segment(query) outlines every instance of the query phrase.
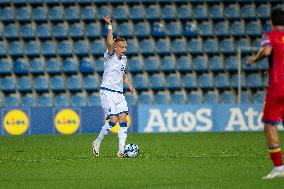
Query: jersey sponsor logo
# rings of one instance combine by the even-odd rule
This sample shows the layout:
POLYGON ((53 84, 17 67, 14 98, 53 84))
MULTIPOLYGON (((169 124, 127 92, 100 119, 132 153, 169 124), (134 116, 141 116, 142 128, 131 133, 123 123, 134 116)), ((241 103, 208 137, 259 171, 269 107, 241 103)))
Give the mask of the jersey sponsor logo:
POLYGON ((80 126, 80 119, 77 113, 74 111, 70 109, 62 109, 64 110, 60 110, 56 115, 54 121, 55 126, 58 132, 59 132, 62 134, 72 134, 76 132, 80 126))
POLYGON ((12 135, 20 135, 24 134, 27 130, 29 126, 29 119, 25 112, 24 112, 21 110, 11 110, 4 116, 3 123, 4 128, 6 132, 12 135))

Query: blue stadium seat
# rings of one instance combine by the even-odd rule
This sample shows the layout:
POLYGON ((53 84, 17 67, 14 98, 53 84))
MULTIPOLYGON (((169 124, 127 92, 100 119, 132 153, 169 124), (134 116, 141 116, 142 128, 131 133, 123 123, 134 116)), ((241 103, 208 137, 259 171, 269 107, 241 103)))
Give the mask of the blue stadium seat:
POLYGON ((264 22, 262 26, 263 32, 267 32, 271 30, 272 29, 272 25, 268 22, 265 22, 265 24, 264 22))
POLYGON ((239 61, 238 57, 234 56, 228 56, 226 57, 224 62, 228 71, 237 71, 238 69, 238 65, 239 61))
POLYGON ((138 103, 141 104, 149 104, 153 103, 153 99, 152 96, 149 92, 145 92, 138 95, 138 103))
POLYGON ((150 76, 149 81, 150 85, 150 89, 151 88, 154 90, 160 90, 164 89, 165 85, 165 79, 163 75, 157 74, 153 74, 155 75, 150 76))
POLYGON ((137 22, 139 23, 135 24, 134 28, 135 32, 135 36, 138 37, 148 37, 150 35, 151 29, 150 31, 150 26, 148 22, 137 22))
POLYGON ((165 20, 175 20, 176 18, 176 10, 174 6, 170 5, 167 5, 163 7, 162 12, 162 19, 165 20))
POLYGON ((218 36, 224 36, 224 37, 229 35, 229 26, 227 22, 225 21, 223 22, 219 22, 215 24, 215 34, 218 36))
MULTIPOLYGON (((231 86, 234 88, 238 88, 238 74, 233 74, 231 77, 231 86)), ((246 84, 244 75, 241 75, 241 81, 240 85, 241 83, 241 88, 243 88, 247 86, 246 84)))
POLYGON ((0 75, 4 75, 11 74, 12 72, 12 63, 8 60, 10 59, 2 58, 4 59, 0 59, 0 75))
POLYGON ((59 94, 55 96, 54 99, 54 103, 56 107, 68 107, 70 105, 69 100, 69 96, 66 94, 59 94))
POLYGON ((155 99, 155 103, 161 105, 165 104, 169 104, 170 102, 170 98, 168 94, 164 93, 158 93, 154 95, 155 99))
POLYGON ((187 74, 183 76, 182 79, 182 84, 183 88, 187 89, 188 90, 197 89, 197 79, 195 75, 191 74, 187 74))
POLYGON ((246 38, 241 38, 237 40, 236 43, 236 48, 240 48, 243 54, 244 53, 251 53, 252 50, 250 48, 251 46, 249 40, 246 38))
POLYGON ((252 43, 252 47, 255 47, 260 49, 261 47, 261 43, 262 39, 261 38, 257 38, 253 40, 252 43))
POLYGON ((214 91, 209 91, 205 94, 204 95, 204 103, 207 104, 217 104, 218 102, 218 94, 214 91))
POLYGON ((171 46, 169 42, 169 40, 165 39, 160 39, 156 41, 156 52, 161 55, 170 54, 171 52, 171 46))
POLYGON ((205 5, 200 4, 196 6, 193 8, 193 17, 198 20, 203 19, 207 20, 209 15, 208 16, 208 12, 207 9, 205 5))
POLYGON ((193 37, 197 36, 197 27, 195 23, 193 22, 187 22, 184 24, 183 31, 184 36, 189 37, 193 37))
POLYGON ((144 58, 144 65, 145 65, 144 67, 145 71, 150 73, 153 72, 158 72, 159 70, 159 66, 160 68, 158 58, 153 56, 149 56, 151 57, 144 58))
POLYGON ((262 4, 258 6, 256 10, 257 16, 259 19, 269 19, 270 17, 270 13, 271 15, 270 11, 271 9, 270 4, 262 4))
POLYGON ((64 18, 68 21, 76 21, 80 20, 79 9, 78 10, 76 6, 71 6, 69 7, 64 7, 64 18))
POLYGON ((176 39, 173 41, 172 42, 172 51, 175 55, 186 54, 187 52, 187 46, 186 42, 183 38, 181 39, 176 39))
POLYGON ((213 82, 213 78, 211 74, 204 73, 200 75, 199 78, 199 87, 202 89, 210 89, 214 88, 213 82))
POLYGON ((1 8, 0 15, 0 20, 4 22, 9 22, 14 21, 14 11, 12 7, 8 6, 7 6, 3 8, 1 8))
POLYGON ((233 92, 231 91, 225 91, 221 93, 220 96, 220 103, 228 104, 232 104, 236 103, 236 98, 233 92))
POLYGON ((95 93, 90 95, 89 95, 87 100, 88 102, 88 106, 100 106, 101 104, 101 102, 99 94, 95 93))
POLYGON ((4 41, 0 41, 0 56, 2 57, 6 57, 7 55, 7 50, 6 43, 4 41))
POLYGON ((28 7, 22 6, 24 7, 19 7, 15 9, 15 16, 17 21, 22 22, 26 22, 31 20, 31 12, 29 8, 30 7, 28 7))
POLYGON ((223 39, 220 43, 220 51, 224 54, 231 54, 235 53, 235 45, 233 39, 223 39))
POLYGON ((54 7, 49 7, 48 10, 48 14, 49 20, 54 21, 62 21, 63 19, 63 10, 59 7, 61 6, 52 6, 54 7))
POLYGON ((28 41, 30 42, 26 42, 25 45, 25 54, 28 56, 38 56, 40 53, 40 49, 39 49, 37 41, 28 41))
POLYGON ((82 41, 78 41, 74 42, 74 52, 75 54, 81 56, 90 54, 89 53, 89 49, 90 49, 88 41, 80 40, 82 41))
POLYGON ((128 40, 127 41, 127 55, 137 55, 139 51, 138 49, 138 45, 136 40, 134 39, 130 39, 128 40))
POLYGON ((221 73, 215 76, 215 86, 219 89, 228 89, 230 87, 228 75, 225 73, 221 73))
POLYGON ((230 4, 226 6, 225 7, 225 14, 226 18, 231 19, 240 19, 240 12, 238 4, 230 4))
POLYGON ((41 94, 39 97, 38 95, 37 106, 42 107, 51 107, 53 105, 53 101, 51 96, 48 94, 41 94))
POLYGON ((40 24, 42 25, 37 25, 36 27, 37 37, 40 39, 50 39, 51 37, 51 31, 49 26, 47 25, 49 24, 40 24))
POLYGON ((47 77, 45 76, 37 76, 39 77, 35 77, 33 80, 33 84, 35 91, 40 92, 48 92, 49 88, 49 82, 47 77))
POLYGON ((96 15, 96 9, 95 9, 91 6, 84 6, 86 7, 81 7, 80 11, 81 19, 84 21, 92 21, 97 18, 96 15))
POLYGON ((42 4, 42 0, 28 0, 28 3, 32 5, 35 5, 42 4))
POLYGON ((166 77, 166 85, 169 90, 177 90, 181 88, 181 81, 177 74, 171 74, 167 76, 166 77))
POLYGON ((254 4, 244 4, 246 5, 242 6, 240 10, 241 16, 243 19, 247 19, 251 20, 252 19, 256 19, 256 15, 255 6, 254 4))
POLYGON ((82 58, 79 63, 80 72, 84 74, 91 74, 93 73, 95 69, 94 66, 94 62, 89 60, 90 59, 84 58, 82 58))
POLYGON ((40 6, 38 7, 33 7, 32 10, 32 19, 36 22, 45 22, 47 21, 47 17, 46 10, 44 7, 40 6))
POLYGON ((210 58, 209 59, 208 63, 211 71, 216 72, 224 71, 225 67, 224 69, 224 65, 223 58, 219 56, 214 56, 210 58))
POLYGON ((205 41, 204 42, 204 52, 208 54, 215 54, 219 53, 219 45, 216 39, 212 38, 210 38, 205 41))
POLYGON ((173 104, 185 104, 185 100, 186 102, 184 94, 180 93, 175 93, 171 95, 172 103, 173 104))
POLYGON ((53 76, 55 77, 51 77, 50 80, 50 87, 52 91, 57 92, 61 92, 65 91, 65 82, 63 77, 59 76, 53 76))
POLYGON ((66 40, 67 41, 60 41, 57 43, 57 47, 58 51, 57 51, 59 55, 64 56, 68 56, 72 55, 73 51, 73 48, 71 42, 66 40))
POLYGON ((178 71, 183 73, 184 72, 191 72, 192 70, 191 66, 192 64, 191 58, 188 56, 183 56, 179 57, 176 61, 178 71))
POLYGON ((164 24, 160 22, 154 22, 151 27, 151 35, 154 37, 164 37, 166 33, 164 24))
POLYGON ((136 104, 136 101, 133 94, 126 94, 125 97, 126 101, 128 105, 128 106, 132 106, 136 104))
POLYGON ((11 0, 11 2, 15 5, 24 5, 26 2, 26 0, 11 0))
POLYGON ((16 24, 10 24, 8 25, 4 25, 4 37, 8 39, 15 39, 19 38, 18 28, 17 28, 16 24))
POLYGON ((264 86, 264 85, 259 74, 251 73, 253 74, 249 74, 247 77, 247 84, 249 88, 263 88, 264 86))
POLYGON ((79 38, 83 38, 84 36, 84 30, 82 25, 80 24, 82 23, 75 23, 71 25, 69 25, 69 33, 71 38, 75 39, 79 38))
POLYGON ((139 73, 143 71, 143 65, 142 60, 138 57, 132 57, 128 59, 128 70, 132 73, 139 73))
POLYGON ((21 25, 20 28, 20 34, 23 39, 34 39, 35 37, 35 32, 33 27, 32 24, 24 24, 26 25, 21 25))
POLYGON ((3 92, 15 92, 16 87, 15 85, 15 81, 13 77, 10 76, 8 77, 1 78, 1 88, 3 92))
POLYGON ((251 96, 248 91, 242 91, 241 94, 241 103, 250 104, 251 102, 251 96))
POLYGON ((254 93, 253 98, 254 103, 259 103, 263 104, 264 103, 265 95, 263 91, 256 91, 258 92, 254 93))
POLYGON ((104 71, 104 63, 105 59, 102 57, 98 59, 97 58, 95 62, 96 66, 96 72, 101 73, 105 72, 104 71))
POLYGON ((99 87, 99 82, 96 76, 95 76, 89 75, 91 76, 87 76, 83 78, 83 88, 84 90, 92 92, 93 91, 97 91, 99 87))
POLYGON ((194 38, 192 39, 188 42, 188 50, 190 54, 198 54, 203 53, 203 47, 201 39, 197 38, 197 39, 194 38))
POLYGON ((170 37, 174 37, 181 36, 182 34, 182 25, 178 22, 170 22, 166 25, 167 35, 170 37))
POLYGON ((192 59, 192 61, 193 67, 196 72, 208 72, 208 58, 205 56, 198 56, 192 59))
POLYGON ((102 20, 104 16, 109 15, 111 15, 111 11, 109 7, 104 5, 104 6, 99 7, 97 10, 97 12, 98 18, 102 20))
POLYGON ((118 21, 125 20, 127 20, 129 15, 129 13, 128 6, 122 5, 115 7, 115 9, 113 11, 113 18, 118 21))
POLYGON ((78 62, 72 58, 67 58, 63 60, 62 64, 62 66, 63 64, 62 69, 65 74, 76 74, 78 71, 78 62))
POLYGON ((22 97, 22 102, 21 106, 24 107, 35 107, 36 105, 36 99, 32 94, 28 94, 23 96, 22 97))
POLYGON ((151 5, 147 7, 146 10, 146 17, 147 19, 152 21, 153 20, 160 20, 161 16, 161 10, 159 6, 160 5, 151 5))
POLYGON ((106 50, 105 43, 103 40, 102 40, 96 40, 92 42, 91 43, 91 54, 96 55, 104 56, 103 55, 106 50))
POLYGON ((72 77, 68 77, 66 82, 67 86, 67 89, 72 92, 77 92, 82 90, 81 78, 78 76, 70 76, 72 77))
POLYGON ((267 71, 269 67, 268 64, 269 66, 268 60, 266 59, 261 60, 258 64, 258 66, 259 70, 263 71, 267 71))
POLYGON ((68 37, 67 33, 67 29, 64 24, 65 23, 58 23, 60 24, 53 25, 53 36, 57 39, 64 39, 68 37))
POLYGON ((5 106, 8 107, 18 107, 20 104, 20 98, 19 96, 15 94, 10 94, 12 95, 5 96, 5 106))
POLYGON ((175 72, 175 61, 172 56, 166 56, 162 58, 160 58, 161 71, 162 70, 164 72, 175 72))
POLYGON ((53 58, 49 59, 47 59, 45 63, 46 67, 46 70, 48 74, 60 74, 61 72, 61 63, 58 62, 57 59, 53 58))
POLYGON ((231 26, 231 34, 234 36, 241 36, 245 35, 245 27, 243 23, 244 22, 238 21, 236 21, 232 23, 231 26))
POLYGON ((42 54, 45 56, 52 56, 56 54, 55 50, 55 46, 53 42, 51 41, 45 41, 41 43, 42 54))
POLYGON ((29 77, 23 76, 25 77, 18 77, 17 80, 17 87, 18 91, 23 92, 31 92, 32 90, 31 78, 29 77))
POLYGON ((192 10, 190 5, 186 4, 185 5, 181 5, 178 9, 177 11, 177 15, 180 20, 185 20, 192 19, 192 10))
POLYGON ((23 48, 22 43, 17 41, 12 41, 14 42, 11 42, 8 44, 9 48, 9 54, 12 56, 22 56, 23 54, 23 48))
POLYGON ((154 44, 153 40, 149 39, 145 39, 139 42, 140 49, 140 53, 143 55, 147 55, 154 54, 155 52, 154 44))
POLYGON ((86 36, 89 38, 93 38, 100 37, 101 35, 101 28, 100 23, 89 23, 91 24, 87 24, 86 27, 86 36))
POLYGON ((124 22, 126 23, 119 24, 118 29, 118 35, 122 36, 123 37, 133 37, 134 30, 133 25, 133 24, 129 22, 124 22))
POLYGON ((213 28, 211 22, 207 21, 205 21, 199 24, 199 35, 203 37, 208 37, 206 36, 210 37, 209 36, 211 37, 213 34, 213 28))
POLYGON ((142 20, 146 17, 146 13, 145 8, 139 5, 134 5, 136 6, 131 7, 129 11, 130 15, 129 17, 133 20, 142 20))
POLYGON ((25 60, 21 58, 14 60, 13 63, 13 70, 15 74, 19 75, 23 75, 28 74, 29 70, 29 66, 28 65, 26 61, 25 63, 25 60))
POLYGON ((188 94, 188 103, 191 104, 201 104, 202 102, 202 94, 198 93, 190 93, 192 94, 188 94))
POLYGON ((149 84, 148 77, 146 75, 142 74, 138 74, 134 76, 133 79, 133 80, 136 90, 147 90, 149 85, 148 82, 149 84))
POLYGON ((83 107, 87 105, 85 104, 87 104, 85 95, 81 93, 77 93, 77 94, 71 96, 71 106, 76 107, 83 107))
POLYGON ((259 22, 257 21, 251 21, 253 22, 249 22, 246 26, 246 34, 252 36, 261 36, 262 32, 262 28, 259 22))
POLYGON ((223 13, 224 7, 220 4, 214 4, 216 5, 209 6, 209 14, 210 18, 216 20, 220 20, 224 19, 224 11, 223 13))

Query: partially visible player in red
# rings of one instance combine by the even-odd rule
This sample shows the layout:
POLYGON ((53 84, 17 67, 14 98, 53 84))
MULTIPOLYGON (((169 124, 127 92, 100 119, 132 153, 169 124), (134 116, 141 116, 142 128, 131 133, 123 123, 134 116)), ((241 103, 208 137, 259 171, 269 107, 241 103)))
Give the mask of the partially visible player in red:
POLYGON ((271 14, 271 19, 273 27, 271 31, 264 33, 262 43, 262 47, 259 51, 256 56, 253 56, 248 59, 248 66, 253 64, 266 57, 270 58, 269 59, 269 81, 265 99, 262 121, 265 125, 264 126, 264 131, 269 151, 270 157, 273 163, 274 167, 270 173, 262 179, 272 179, 278 177, 284 177, 284 169, 282 157, 282 151, 280 145, 280 141, 277 129, 277 125, 283 122, 284 114, 284 10, 280 8, 274 8, 271 14))

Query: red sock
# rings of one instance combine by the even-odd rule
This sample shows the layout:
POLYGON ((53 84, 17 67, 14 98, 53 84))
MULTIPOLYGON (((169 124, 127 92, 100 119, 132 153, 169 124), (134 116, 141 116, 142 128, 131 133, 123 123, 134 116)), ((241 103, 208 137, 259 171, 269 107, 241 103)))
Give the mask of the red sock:
POLYGON ((272 161, 274 166, 277 167, 277 166, 281 166, 283 165, 282 156, 282 152, 280 147, 279 146, 277 147, 270 147, 269 150, 270 157, 272 161))

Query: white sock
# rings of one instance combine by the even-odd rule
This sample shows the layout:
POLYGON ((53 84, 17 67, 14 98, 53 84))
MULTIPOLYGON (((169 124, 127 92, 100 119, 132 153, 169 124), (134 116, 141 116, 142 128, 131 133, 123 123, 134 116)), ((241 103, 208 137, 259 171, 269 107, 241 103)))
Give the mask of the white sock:
POLYGON ((119 142, 119 152, 124 152, 124 147, 126 142, 127 134, 127 127, 120 127, 118 134, 119 142))
POLYGON ((100 144, 102 140, 103 140, 104 136, 108 134, 111 128, 109 124, 109 122, 107 122, 102 128, 97 138, 97 140, 100 144))
POLYGON ((275 167, 276 170, 278 171, 282 171, 284 169, 284 165, 279 166, 275 167))

